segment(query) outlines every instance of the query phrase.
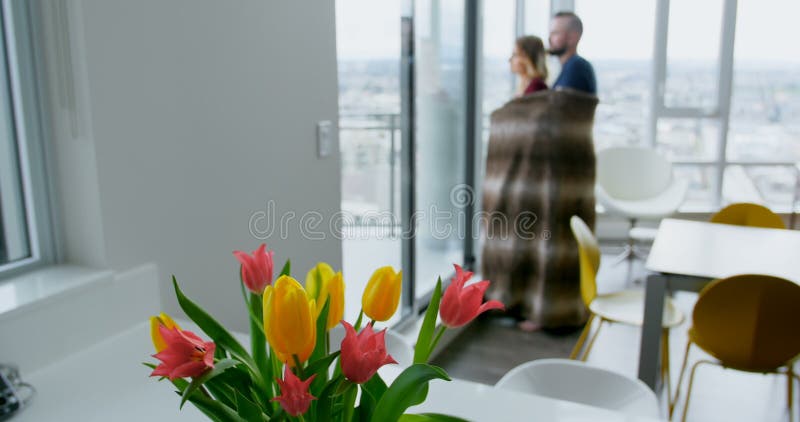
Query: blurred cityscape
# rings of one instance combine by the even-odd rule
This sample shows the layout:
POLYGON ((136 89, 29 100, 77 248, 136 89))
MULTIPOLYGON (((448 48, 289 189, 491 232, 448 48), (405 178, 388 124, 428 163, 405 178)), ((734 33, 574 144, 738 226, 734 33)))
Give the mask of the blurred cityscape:
MULTIPOLYGON (((339 60, 340 144, 342 166, 343 209, 356 217, 367 212, 397 211, 399 197, 400 107, 399 60, 339 60)), ((729 130, 727 136, 727 162, 800 162, 800 83, 797 65, 736 62, 729 130)), ((597 149, 621 145, 644 145, 649 99, 650 66, 648 61, 593 61, 597 75, 600 101, 595 118, 594 140, 597 149)), ((684 164, 676 166, 676 176, 689 179, 691 190, 684 209, 708 211, 713 206, 717 154, 720 137, 717 120, 697 118, 660 118, 657 127, 657 148, 673 160, 684 164)), ((725 169, 722 203, 744 200, 763 202, 779 210, 785 210, 791 205, 797 174, 794 167, 783 165, 742 166, 728 165, 725 169)), ((666 106, 710 109, 716 104, 716 67, 712 62, 670 63, 665 90, 666 106)), ((488 115, 511 97, 514 86, 506 59, 485 59, 482 65, 482 112, 484 116, 484 142, 488 131, 488 115)), ((444 62, 440 68, 441 90, 449 95, 453 104, 462 104, 462 65, 456 61, 450 65, 444 62)), ((378 220, 367 224, 382 224, 378 220)))

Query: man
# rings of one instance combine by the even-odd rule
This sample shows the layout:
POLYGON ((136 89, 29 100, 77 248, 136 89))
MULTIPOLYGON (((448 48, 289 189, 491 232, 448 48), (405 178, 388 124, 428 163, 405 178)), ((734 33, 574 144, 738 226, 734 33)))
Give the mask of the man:
POLYGON ((561 72, 553 85, 553 89, 561 89, 568 88, 582 91, 597 95, 596 80, 592 65, 586 60, 577 54, 577 45, 582 35, 583 27, 582 23, 578 16, 571 12, 558 12, 551 21, 549 40, 550 47, 549 54, 553 55, 558 57, 562 67, 561 72))

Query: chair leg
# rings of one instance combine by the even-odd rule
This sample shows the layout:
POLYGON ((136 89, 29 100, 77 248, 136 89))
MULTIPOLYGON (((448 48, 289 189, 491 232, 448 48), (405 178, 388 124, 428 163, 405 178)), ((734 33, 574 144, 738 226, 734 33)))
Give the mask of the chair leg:
POLYGON ((691 390, 692 390, 694 378, 696 370, 700 364, 705 363, 714 363, 712 362, 700 360, 694 364, 690 373, 689 382, 687 390, 686 399, 682 417, 682 422, 686 422, 686 414, 687 416, 690 400, 691 390))
POLYGON ((790 422, 793 418, 793 388, 794 376, 793 371, 792 364, 789 364, 787 374, 787 390, 788 394, 787 399, 787 403, 789 412, 789 416, 790 422))
POLYGON ((595 315, 591 314, 582 332, 571 353, 569 359, 577 359, 578 355, 585 343, 588 335, 591 330, 591 328, 595 315))
POLYGON ((662 329, 662 364, 661 371, 662 379, 666 384, 667 388, 667 392, 668 406, 672 406, 671 399, 672 395, 671 384, 670 370, 669 333, 669 329, 662 329))
POLYGON ((688 360, 691 341, 687 341, 684 357, 680 372, 679 377, 674 396, 671 400, 671 404, 669 406, 669 416, 671 419, 674 409, 675 405, 679 399, 680 389, 682 384, 682 380, 684 375, 688 360))
POLYGON ((581 359, 582 361, 586 361, 595 341, 603 325, 603 324, 606 320, 605 319, 601 317, 599 321, 597 329, 593 335, 581 359))

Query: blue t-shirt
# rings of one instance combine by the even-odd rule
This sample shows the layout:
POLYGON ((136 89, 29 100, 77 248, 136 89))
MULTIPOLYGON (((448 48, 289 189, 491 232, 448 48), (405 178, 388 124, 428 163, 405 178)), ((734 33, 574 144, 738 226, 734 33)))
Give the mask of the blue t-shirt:
POLYGON ((597 92, 597 88, 595 74, 592 65, 586 60, 576 54, 569 58, 564 64, 560 73, 553 85, 553 89, 564 88, 569 88, 590 93, 596 96, 597 92))

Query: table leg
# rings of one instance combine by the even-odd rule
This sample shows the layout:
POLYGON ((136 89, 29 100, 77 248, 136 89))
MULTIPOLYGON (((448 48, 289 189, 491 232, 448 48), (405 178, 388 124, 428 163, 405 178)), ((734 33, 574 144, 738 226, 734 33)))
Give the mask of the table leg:
POLYGON ((638 376, 645 383, 658 394, 660 372, 659 370, 663 313, 664 301, 667 283, 667 277, 660 274, 652 274, 647 277, 645 288, 644 318, 642 328, 638 376))

